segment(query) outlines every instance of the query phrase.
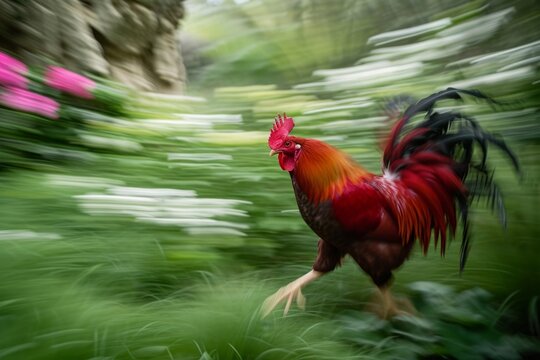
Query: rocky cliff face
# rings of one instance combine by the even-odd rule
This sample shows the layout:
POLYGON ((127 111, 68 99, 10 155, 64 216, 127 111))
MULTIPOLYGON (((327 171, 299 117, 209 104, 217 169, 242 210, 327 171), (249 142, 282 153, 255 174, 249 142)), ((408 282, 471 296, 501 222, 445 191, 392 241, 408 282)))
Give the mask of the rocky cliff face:
POLYGON ((18 55, 29 64, 41 62, 45 58, 76 71, 89 72, 109 77, 139 90, 175 93, 181 93, 185 87, 186 75, 177 39, 179 22, 184 16, 183 0, 38 0, 28 1, 0 0, 0 46, 18 55))

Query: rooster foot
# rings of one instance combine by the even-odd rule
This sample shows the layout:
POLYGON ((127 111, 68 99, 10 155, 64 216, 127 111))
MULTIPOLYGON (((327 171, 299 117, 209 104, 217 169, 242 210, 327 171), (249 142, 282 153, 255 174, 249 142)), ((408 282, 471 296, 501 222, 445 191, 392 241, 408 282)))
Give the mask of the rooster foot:
POLYGON ((306 301, 301 289, 310 282, 322 275, 322 273, 313 270, 308 273, 283 287, 265 300, 262 306, 262 318, 266 317, 279 304, 286 301, 286 304, 283 312, 284 316, 289 312, 292 302, 296 299, 297 306, 304 311, 306 301))
POLYGON ((292 282, 291 284, 281 288, 276 292, 265 300, 262 307, 263 317, 265 317, 278 305, 286 300, 286 303, 283 314, 287 315, 293 300, 296 298, 297 305, 301 310, 305 309, 305 298, 301 291, 301 287, 291 287, 292 282))
POLYGON ((389 319, 393 317, 402 315, 407 316, 412 316, 416 315, 416 310, 414 306, 408 299, 404 298, 394 298, 388 289, 379 289, 380 291, 379 296, 377 296, 377 301, 373 303, 369 307, 370 310, 374 312, 379 316, 384 319, 389 319))
POLYGON ((399 310, 401 315, 406 315, 413 316, 417 315, 417 310, 409 299, 405 297, 400 297, 402 298, 396 298, 395 301, 397 309, 399 310))

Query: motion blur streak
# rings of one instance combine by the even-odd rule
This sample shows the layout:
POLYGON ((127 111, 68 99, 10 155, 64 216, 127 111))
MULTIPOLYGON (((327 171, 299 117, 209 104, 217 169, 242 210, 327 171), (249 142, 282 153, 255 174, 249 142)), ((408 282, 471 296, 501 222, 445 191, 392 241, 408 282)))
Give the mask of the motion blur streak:
POLYGON ((26 1, 0 0, 0 359, 393 359, 442 358, 465 359, 505 359, 538 358, 540 232, 538 227, 540 130, 539 117, 540 2, 533 0, 450 1, 340 0, 118 0, 26 1), (386 115, 404 104, 453 85, 477 88, 499 101, 500 106, 474 102, 442 101, 436 111, 454 110, 474 116, 485 130, 502 137, 516 153, 524 170, 521 181, 510 172, 511 165, 493 150, 491 164, 507 205, 508 229, 502 234, 488 203, 474 204, 471 216, 473 244, 465 273, 459 276, 459 242, 450 242, 444 260, 432 246, 424 258, 415 247, 406 267, 398 270, 395 291, 411 298, 421 316, 383 321, 364 311, 372 296, 369 282, 347 258, 342 269, 306 288, 306 312, 291 309, 289 318, 258 319, 259 305, 272 291, 309 270, 318 242, 299 215, 288 175, 276 169, 276 158, 268 158, 268 130, 277 112, 293 117, 302 136, 323 140, 343 150, 371 172, 380 174, 380 147, 393 123, 386 115), (48 86, 46 73, 50 66, 62 68, 62 86, 48 86))

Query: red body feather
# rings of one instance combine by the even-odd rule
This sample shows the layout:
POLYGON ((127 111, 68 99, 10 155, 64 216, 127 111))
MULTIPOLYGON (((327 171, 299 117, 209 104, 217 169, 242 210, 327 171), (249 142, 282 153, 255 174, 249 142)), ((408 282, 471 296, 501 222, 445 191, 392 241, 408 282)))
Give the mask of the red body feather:
POLYGON ((342 152, 317 140, 302 139, 302 150, 293 173, 300 188, 314 204, 328 200, 332 205, 335 220, 348 232, 354 233, 358 242, 364 237, 369 237, 371 233, 376 232, 381 241, 393 241, 398 237, 403 245, 417 237, 426 253, 433 230, 436 238, 442 238, 441 251, 445 251, 447 230, 454 234, 456 225, 456 211, 453 198, 456 193, 464 194, 465 190, 459 178, 452 170, 452 161, 435 153, 421 152, 414 158, 408 160, 411 165, 399 173, 379 176, 368 172, 342 152), (384 230, 379 228, 385 215, 394 221, 395 228, 383 225, 384 230))

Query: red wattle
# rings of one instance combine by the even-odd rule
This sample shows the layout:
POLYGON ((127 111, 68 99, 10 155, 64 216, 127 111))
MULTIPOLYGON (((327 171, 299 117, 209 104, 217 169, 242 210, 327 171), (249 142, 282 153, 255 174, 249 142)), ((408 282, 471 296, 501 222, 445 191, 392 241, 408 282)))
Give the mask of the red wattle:
POLYGON ((278 157, 279 163, 281 168, 286 171, 290 171, 294 170, 295 164, 294 156, 293 155, 289 155, 282 152, 281 151, 278 155, 278 157))

